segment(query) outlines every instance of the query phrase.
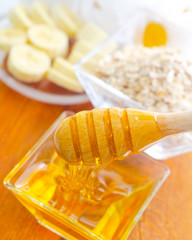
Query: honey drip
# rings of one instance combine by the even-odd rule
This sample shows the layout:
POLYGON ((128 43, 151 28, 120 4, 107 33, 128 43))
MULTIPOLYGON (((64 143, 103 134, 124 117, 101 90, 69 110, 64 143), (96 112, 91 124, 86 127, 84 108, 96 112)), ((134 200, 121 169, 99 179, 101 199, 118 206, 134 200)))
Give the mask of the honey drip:
POLYGON ((61 206, 63 206, 65 201, 70 201, 72 197, 74 203, 74 196, 78 195, 78 199, 77 200, 80 198, 96 200, 95 197, 94 190, 97 185, 97 176, 99 172, 102 168, 97 166, 95 167, 80 165, 69 165, 67 163, 63 169, 63 174, 59 175, 56 179, 57 184, 57 188, 53 197, 51 201, 56 203, 58 208, 61 206), (65 192, 65 195, 61 194, 65 192), (56 201, 59 199, 59 202, 56 201), (58 195, 59 193, 59 197, 58 199, 58 195))

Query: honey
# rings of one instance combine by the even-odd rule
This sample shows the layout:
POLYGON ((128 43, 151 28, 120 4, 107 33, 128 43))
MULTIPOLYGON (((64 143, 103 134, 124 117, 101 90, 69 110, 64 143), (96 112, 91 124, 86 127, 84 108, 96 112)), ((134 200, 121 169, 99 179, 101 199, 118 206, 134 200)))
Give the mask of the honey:
MULTIPOLYGON (((169 172, 167 168, 156 161, 154 161, 145 154, 133 155, 121 161, 114 161, 104 164, 99 163, 91 166, 81 164, 71 165, 62 160, 55 151, 53 141, 53 137, 56 125, 72 113, 68 112, 62 114, 53 125, 14 169, 9 174, 4 181, 5 186, 10 189, 20 201, 35 217, 39 223, 56 233, 65 239, 72 240, 126 240, 130 232, 149 202, 165 179, 169 172)), ((94 132, 92 138, 95 138, 96 134, 94 132)), ((94 152, 96 157, 98 152, 94 152)))
MULTIPOLYGON (((94 169, 88 166, 77 166, 63 165, 63 161, 59 164, 60 160, 55 153, 55 159, 51 162, 44 160, 30 166, 26 172, 20 176, 15 185, 18 189, 24 193, 19 196, 22 203, 39 219, 44 221, 48 227, 52 228, 49 217, 41 210, 37 208, 33 202, 29 203, 28 198, 25 197, 25 194, 35 199, 45 205, 48 205, 56 210, 60 216, 65 218, 66 222, 62 220, 63 225, 66 227, 69 220, 79 225, 88 231, 92 232, 92 235, 76 229, 76 227, 66 232, 74 236, 67 239, 73 239, 104 239, 108 240, 113 239, 127 239, 126 233, 130 230, 129 225, 135 218, 136 213, 143 204, 154 187, 155 183, 150 182, 142 186, 142 184, 149 180, 146 176, 142 176, 134 167, 134 163, 123 161, 114 162, 104 169, 94 169)), ((55 226, 62 223, 52 221, 55 226)), ((61 235, 65 233, 59 232, 61 235)))
POLYGON ((166 45, 167 41, 167 35, 166 31, 162 25, 158 23, 153 22, 149 22, 146 27, 143 36, 143 45, 146 47, 155 47, 162 46, 166 45))

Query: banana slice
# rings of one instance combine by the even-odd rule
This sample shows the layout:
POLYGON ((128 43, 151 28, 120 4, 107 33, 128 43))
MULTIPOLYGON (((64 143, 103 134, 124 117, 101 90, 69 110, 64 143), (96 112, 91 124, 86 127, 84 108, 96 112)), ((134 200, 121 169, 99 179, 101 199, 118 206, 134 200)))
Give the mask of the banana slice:
POLYGON ((12 46, 20 44, 26 43, 27 39, 27 36, 25 31, 21 29, 13 28, 2 28, 4 29, 0 29, 0 50, 9 51, 12 46))
POLYGON ((10 20, 14 26, 18 28, 22 28, 26 30, 27 29, 33 25, 34 24, 32 20, 29 16, 27 10, 24 5, 19 4, 17 5, 10 11, 9 15, 8 15, 10 20))
MULTIPOLYGON (((98 63, 99 61, 97 56, 95 57, 94 57, 87 61, 83 64, 83 68, 87 70, 86 71, 90 72, 91 73, 95 72, 96 67, 97 69, 98 63)), ((70 54, 70 55, 68 59, 69 62, 74 65, 75 64, 81 60, 85 55, 80 52, 74 51, 70 54)))
POLYGON ((94 45, 83 39, 79 39, 81 40, 77 40, 74 45, 72 49, 72 51, 74 51, 82 53, 84 55, 85 55, 93 49, 95 45, 94 45))
POLYGON ((59 5, 55 7, 52 12, 52 15, 58 27, 64 31, 69 37, 74 37, 78 31, 80 27, 81 23, 80 21, 74 13, 69 9, 65 6, 63 5, 59 5))
MULTIPOLYGON (((71 64, 75 64, 78 62, 86 55, 95 47, 94 44, 92 44, 88 42, 83 39, 79 39, 81 40, 77 40, 73 47, 71 52, 68 58, 68 60, 71 64)), ((108 54, 113 51, 117 48, 117 43, 114 41, 112 41, 108 43, 103 47, 87 61, 83 64, 83 67, 90 71, 94 72, 98 63, 103 57, 104 55, 108 54)))
POLYGON ((91 23, 86 23, 79 31, 76 37, 78 40, 83 39, 90 43, 89 44, 93 45, 97 45, 98 44, 107 38, 107 33, 96 25, 91 23))
POLYGON ((80 60, 86 55, 78 51, 72 51, 68 58, 68 61, 72 64, 74 64, 80 61, 80 60))
MULTIPOLYGON (((71 64, 75 64, 80 61, 83 57, 85 57, 86 54, 81 51, 77 51, 73 50, 70 55, 69 54, 68 60, 71 64)), ((101 58, 104 55, 101 53, 99 53, 95 55, 88 61, 91 62, 93 63, 91 64, 96 64, 101 58)))
POLYGON ((94 45, 82 39, 79 40, 75 43, 69 56, 68 59, 70 63, 74 64, 81 60, 84 56, 88 54, 94 47, 94 45))
POLYGON ((66 60, 60 57, 58 57, 54 59, 53 65, 52 67, 56 70, 62 73, 71 78, 75 79, 77 82, 78 80, 74 71, 73 66, 72 64, 71 64, 66 60))
POLYGON ((46 24, 52 27, 56 27, 56 25, 53 19, 51 18, 50 11, 49 7, 45 4, 40 2, 38 2, 34 3, 31 7, 31 16, 34 22, 40 24, 46 24))
POLYGON ((72 78, 53 68, 50 68, 48 71, 47 75, 47 79, 55 84, 67 89, 71 91, 80 93, 83 92, 83 89, 80 83, 76 80, 72 78))
POLYGON ((47 25, 35 25, 31 27, 28 32, 28 37, 31 43, 35 46, 41 50, 45 51, 49 56, 53 58, 59 56, 65 56, 68 50, 68 38, 66 34, 60 30, 55 28, 53 28, 47 25))
POLYGON ((51 61, 48 55, 45 53, 31 46, 26 44, 21 44, 23 45, 18 45, 11 48, 8 58, 7 65, 9 72, 16 78, 21 81, 30 83, 31 82, 37 82, 40 80, 50 67, 51 61))

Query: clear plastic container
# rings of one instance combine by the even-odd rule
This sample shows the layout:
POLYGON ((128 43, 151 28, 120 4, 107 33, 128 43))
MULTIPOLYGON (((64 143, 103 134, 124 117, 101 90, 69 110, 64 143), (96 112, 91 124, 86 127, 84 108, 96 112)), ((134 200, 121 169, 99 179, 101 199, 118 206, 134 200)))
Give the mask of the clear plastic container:
POLYGON ((70 173, 70 166, 63 162, 56 153, 53 142, 53 133, 58 124, 65 118, 72 114, 69 112, 64 112, 47 131, 42 137, 18 164, 8 175, 4 181, 5 185, 17 198, 35 217, 39 223, 62 237, 66 239, 73 240, 81 239, 84 240, 126 240, 131 231, 145 209, 157 191, 169 174, 169 170, 167 166, 153 159, 145 154, 131 155, 126 159, 121 161, 115 161, 103 169, 92 180, 93 175, 91 173, 91 179, 84 177, 88 174, 82 174, 80 166, 78 168, 79 174, 75 175, 70 173), (87 185, 78 190, 83 178, 87 185), (92 183, 89 185, 90 179, 92 183), (86 194, 87 190, 89 194, 86 194))
MULTIPOLYGON (((111 107, 128 107, 146 109, 140 102, 137 102, 130 98, 122 92, 116 89, 112 86, 99 79, 94 71, 94 67, 93 63, 97 56, 102 56, 107 46, 110 46, 115 44, 118 49, 126 45, 140 44, 142 40, 142 34, 146 25, 149 21, 160 23, 165 29, 168 35, 167 45, 173 48, 179 49, 188 59, 192 59, 192 53, 191 38, 189 32, 180 26, 175 25, 155 14, 150 11, 144 10, 143 9, 125 23, 106 40, 84 58, 75 66, 75 70, 78 77, 94 107, 102 107, 106 108, 111 107), (90 62, 92 65, 92 70, 88 67, 90 62)), ((187 152, 192 150, 192 134, 182 134, 184 135, 171 136, 169 137, 161 143, 155 145, 147 150, 145 152, 155 159, 163 159, 187 152)), ((108 48, 108 53, 110 52, 110 48, 108 48)))

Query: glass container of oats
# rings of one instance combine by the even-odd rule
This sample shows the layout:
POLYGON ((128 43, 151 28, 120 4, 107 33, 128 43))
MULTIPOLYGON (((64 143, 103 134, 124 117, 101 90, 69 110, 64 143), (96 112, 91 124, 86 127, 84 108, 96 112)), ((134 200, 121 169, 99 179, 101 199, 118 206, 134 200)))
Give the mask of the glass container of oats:
MULTIPOLYGON (((171 112, 187 110, 192 107, 192 51, 190 35, 189 33, 192 29, 186 29, 181 26, 168 21, 158 15, 146 10, 140 10, 137 15, 130 19, 108 38, 78 63, 75 67, 76 73, 90 99, 95 107, 110 107, 114 106, 140 108, 160 112, 171 112)), ((187 152, 192 150, 192 137, 191 133, 169 137, 163 142, 155 145, 145 152, 156 159, 163 159, 187 152)))

